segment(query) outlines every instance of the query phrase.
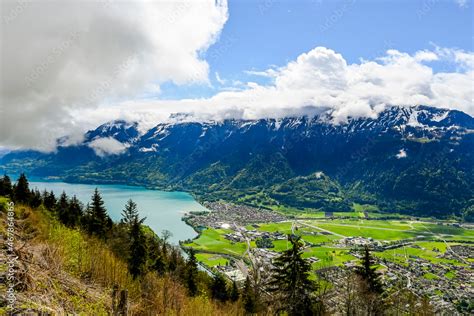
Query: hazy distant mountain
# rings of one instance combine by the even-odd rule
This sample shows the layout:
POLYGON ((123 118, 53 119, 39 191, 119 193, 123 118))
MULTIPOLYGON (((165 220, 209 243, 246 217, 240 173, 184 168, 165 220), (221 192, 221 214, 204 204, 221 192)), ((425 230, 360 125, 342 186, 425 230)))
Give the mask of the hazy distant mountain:
POLYGON ((243 120, 228 120, 220 122, 160 124, 140 135, 136 124, 119 121, 110 122, 86 133, 84 142, 75 146, 59 146, 55 153, 45 154, 34 152, 12 152, 3 157, 0 163, 6 171, 26 170, 30 175, 45 176, 58 176, 68 181, 140 184, 159 188, 187 190, 207 199, 225 199, 254 204, 271 205, 282 204, 300 208, 309 207, 324 210, 348 210, 353 202, 378 205, 380 209, 441 216, 461 213, 474 203, 474 118, 462 112, 422 106, 388 108, 375 119, 363 118, 349 119, 347 123, 333 124, 330 111, 314 117, 296 117, 279 119, 243 120))

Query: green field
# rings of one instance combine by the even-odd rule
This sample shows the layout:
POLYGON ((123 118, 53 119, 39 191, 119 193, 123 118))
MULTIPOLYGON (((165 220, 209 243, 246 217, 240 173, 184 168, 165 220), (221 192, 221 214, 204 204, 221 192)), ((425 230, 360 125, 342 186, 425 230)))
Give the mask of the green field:
POLYGON ((303 241, 313 244, 318 244, 332 242, 332 241, 340 239, 340 237, 333 235, 321 235, 323 234, 315 235, 304 235, 303 233, 302 238, 303 241))
POLYGON ((332 232, 334 234, 346 237, 354 237, 358 236, 368 238, 370 237, 377 240, 386 241, 393 241, 418 237, 434 238, 437 237, 456 237, 464 239, 474 239, 474 231, 466 229, 451 226, 441 225, 430 223, 406 221, 398 221, 360 220, 337 219, 333 220, 310 220, 303 222, 309 225, 332 232))
POLYGON ((402 264, 407 265, 409 260, 411 260, 417 257, 421 258, 433 263, 449 263, 455 265, 468 265, 460 261, 452 259, 439 258, 437 257, 446 252, 447 247, 457 244, 455 243, 433 242, 417 242, 412 245, 391 250, 387 250, 383 252, 379 252, 373 253, 378 257, 402 264))
POLYGON ((221 256, 213 254, 203 253, 197 253, 196 256, 197 260, 201 262, 210 267, 212 267, 220 265, 222 266, 228 264, 229 260, 221 256))
MULTIPOLYGON (((245 252, 247 248, 246 244, 242 242, 235 243, 228 240, 223 237, 224 234, 231 232, 231 230, 219 229, 205 229, 197 239, 193 240, 193 243, 185 244, 184 246, 193 248, 198 251, 202 251, 206 252, 227 254, 235 256, 242 256, 245 252)), ((251 246, 255 246, 254 244, 251 246)))
MULTIPOLYGON (((440 258, 441 254, 445 252, 448 247, 456 244, 455 240, 474 240, 474 231, 458 227, 436 224, 438 223, 406 220, 376 220, 354 219, 310 219, 302 221, 260 224, 256 226, 248 225, 246 229, 272 233, 277 232, 285 234, 294 233, 301 236, 302 240, 307 243, 304 252, 304 257, 309 258, 313 257, 320 260, 312 264, 315 269, 335 265, 339 265, 357 258, 349 254, 349 249, 342 248, 334 243, 344 237, 364 237, 385 242, 412 241, 410 245, 381 252, 373 252, 377 257, 406 265, 412 260, 419 258, 435 263, 448 263, 456 265, 467 265, 469 261, 460 261, 453 259, 440 258)), ((186 245, 194 248, 200 253, 198 259, 210 266, 224 264, 228 259, 214 255, 217 254, 230 255, 236 257, 242 257, 247 249, 247 244, 243 242, 234 243, 223 237, 232 230, 216 229, 205 229, 199 237, 191 243, 186 245)), ((289 248, 289 242, 285 240, 273 240, 274 247, 268 250, 280 252, 289 248)), ((427 272, 424 278, 431 279, 435 278, 427 272)), ((447 272, 446 277, 451 278, 456 274, 447 272)), ((255 242, 251 241, 251 248, 255 247, 255 242)))
POLYGON ((311 247, 313 248, 306 249, 304 253, 303 257, 307 258, 314 257, 318 258, 320 261, 313 263, 313 268, 317 269, 326 267, 331 266, 344 264, 342 263, 356 259, 355 257, 349 254, 347 249, 336 248, 326 247, 311 247))

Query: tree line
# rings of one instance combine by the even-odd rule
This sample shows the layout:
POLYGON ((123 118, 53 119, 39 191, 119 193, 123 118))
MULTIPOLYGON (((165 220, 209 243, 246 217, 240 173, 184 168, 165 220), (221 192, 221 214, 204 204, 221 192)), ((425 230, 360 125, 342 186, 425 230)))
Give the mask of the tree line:
MULTIPOLYGON (((188 257, 184 258, 179 247, 171 245, 168 241, 172 233, 164 230, 159 237, 144 224, 145 218, 140 217, 138 206, 132 199, 128 200, 122 211, 120 221, 115 223, 110 218, 99 190, 95 189, 89 202, 84 206, 75 196, 70 197, 64 192, 57 198, 53 192, 30 189, 26 176, 22 173, 14 185, 6 174, 0 181, 0 196, 7 196, 17 203, 28 205, 34 208, 43 208, 65 226, 82 231, 86 234, 104 241, 117 257, 126 261, 130 275, 135 279, 140 279, 148 273, 171 276, 185 287, 190 297, 202 295, 207 296, 218 302, 230 304, 241 304, 247 315, 266 314, 308 315, 327 315, 329 310, 334 310, 333 302, 327 295, 327 286, 315 277, 311 264, 303 255, 304 245, 299 236, 289 235, 288 240, 291 246, 274 259, 270 270, 257 261, 253 262, 250 271, 243 284, 238 284, 235 280, 231 281, 221 273, 216 273, 211 276, 198 268, 198 262, 194 249, 187 249, 188 257)), ((432 315, 431 308, 426 300, 414 297, 410 292, 400 291, 396 293, 390 293, 385 289, 375 268, 375 262, 367 246, 362 252, 360 263, 353 271, 348 271, 337 296, 339 314, 347 315, 378 315, 398 313, 398 307, 401 313, 406 312, 406 306, 419 306, 413 309, 415 314, 432 315)))

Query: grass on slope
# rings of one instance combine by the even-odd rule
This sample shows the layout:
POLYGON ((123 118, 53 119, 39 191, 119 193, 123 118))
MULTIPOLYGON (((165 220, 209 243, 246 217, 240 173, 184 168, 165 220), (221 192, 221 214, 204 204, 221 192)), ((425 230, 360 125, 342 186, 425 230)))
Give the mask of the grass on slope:
MULTIPOLYGON (((188 298, 186 289, 170 275, 160 277, 154 273, 149 273, 141 279, 133 280, 123 259, 116 257, 104 242, 84 234, 80 230, 68 228, 59 223, 43 207, 32 211, 29 207, 15 206, 18 229, 18 244, 24 245, 20 257, 29 259, 19 265, 27 267, 24 277, 19 281, 27 288, 17 291, 17 307, 34 309, 60 315, 110 315, 112 285, 118 284, 119 288, 128 290, 131 315, 241 315, 240 307, 234 304, 223 307, 213 303, 206 295, 188 298)), ((5 212, 0 210, 0 217, 5 218, 5 212)), ((0 307, 0 315, 7 312, 0 307)))

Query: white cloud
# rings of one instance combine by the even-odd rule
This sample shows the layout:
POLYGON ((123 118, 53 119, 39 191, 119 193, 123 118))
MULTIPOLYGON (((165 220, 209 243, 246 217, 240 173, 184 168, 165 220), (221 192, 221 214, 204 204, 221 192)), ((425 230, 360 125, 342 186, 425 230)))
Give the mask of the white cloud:
POLYGON ((215 72, 215 77, 218 83, 222 85, 225 85, 227 81, 221 78, 218 72, 215 72))
POLYGON ((406 158, 407 156, 407 154, 405 150, 403 149, 402 148, 396 156, 397 159, 406 158))
POLYGON ((106 106, 87 115, 89 122, 93 116, 97 123, 113 118, 121 118, 143 122, 142 126, 150 127, 161 121, 167 121, 170 113, 185 112, 190 114, 189 120, 217 120, 229 118, 237 118, 252 119, 266 117, 279 117, 293 115, 310 115, 332 108, 335 122, 344 122, 349 117, 374 117, 388 105, 397 105, 406 106, 422 104, 445 108, 457 108, 474 116, 473 93, 473 70, 470 61, 474 53, 457 50, 436 48, 435 50, 418 52, 411 55, 394 50, 389 50, 386 55, 371 61, 364 61, 349 65, 341 55, 327 48, 319 47, 301 55, 294 61, 274 71, 273 83, 265 85, 249 82, 243 90, 233 90, 223 91, 208 99, 168 100, 139 100, 123 102, 112 107, 106 106), (424 62, 449 62, 459 66, 458 72, 436 72, 424 62))
POLYGON ((165 1, 77 1, 73 0, 39 1, 23 1, 1 0, 2 22, 0 29, 1 56, 0 145, 12 147, 33 147, 47 150, 54 146, 54 139, 72 130, 79 129, 83 117, 71 117, 71 110, 82 112, 91 109, 102 103, 112 103, 117 100, 160 91, 160 83, 171 81, 178 84, 208 83, 209 65, 200 55, 216 40, 228 17, 227 0, 165 1))
POLYGON ((103 157, 109 155, 117 155, 121 154, 126 151, 130 144, 122 143, 111 137, 105 137, 103 138, 99 138, 95 139, 88 144, 89 147, 93 149, 97 156, 103 157))

